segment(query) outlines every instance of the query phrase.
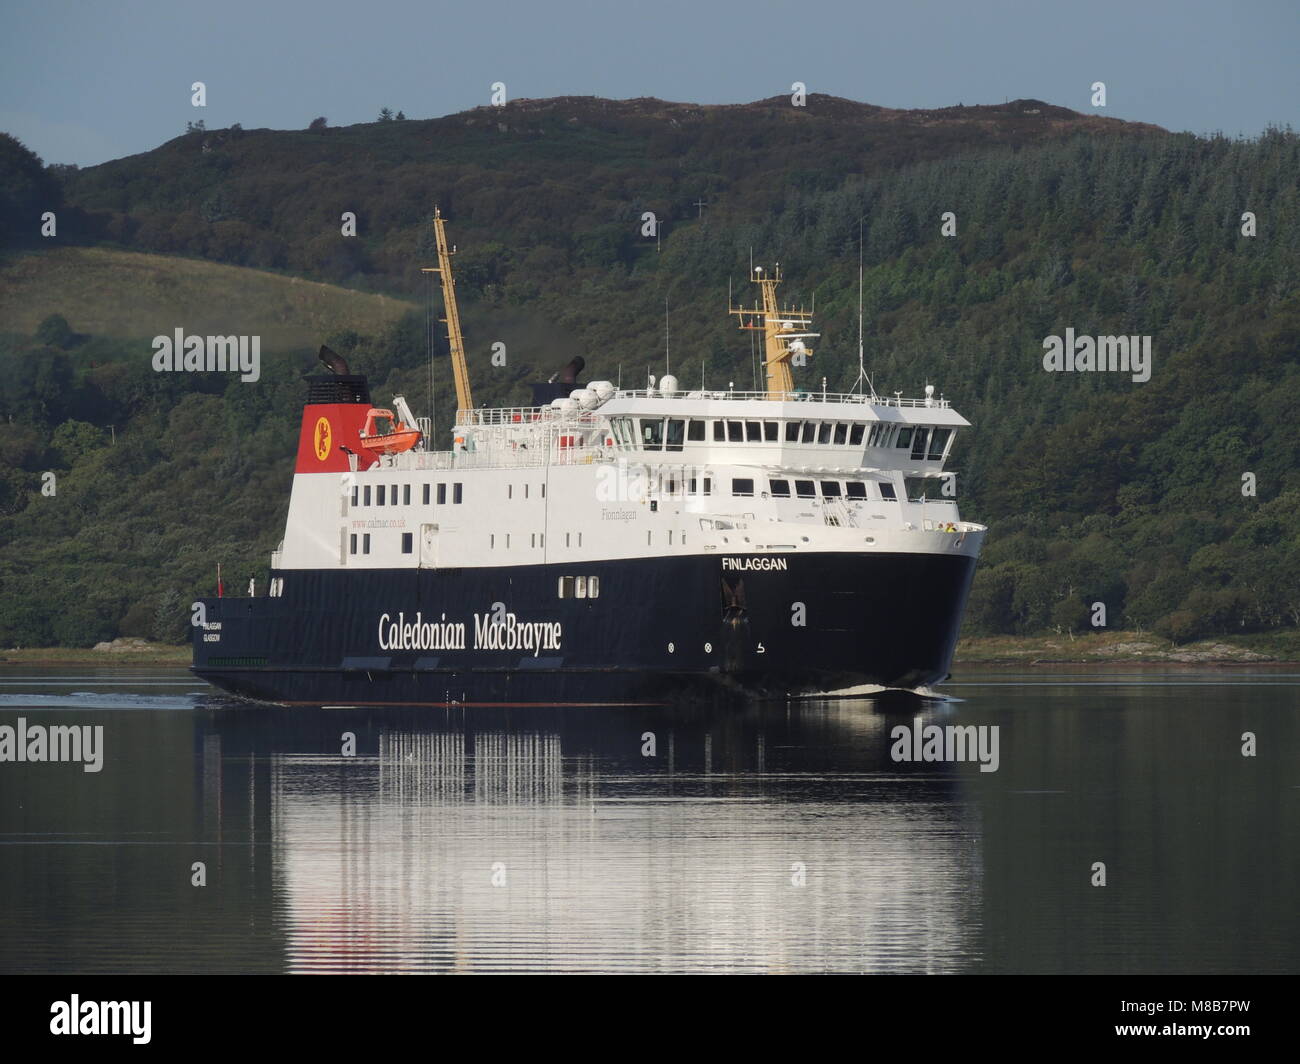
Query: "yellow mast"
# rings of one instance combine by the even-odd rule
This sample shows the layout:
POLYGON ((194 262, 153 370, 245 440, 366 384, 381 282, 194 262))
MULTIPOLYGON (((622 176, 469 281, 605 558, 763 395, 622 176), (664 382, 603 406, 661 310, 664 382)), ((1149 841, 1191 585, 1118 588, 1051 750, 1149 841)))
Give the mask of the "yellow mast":
POLYGON ((455 292, 455 284, 451 264, 451 257, 455 249, 448 247, 443 217, 436 206, 433 221, 435 231, 439 266, 435 268, 423 268, 421 272, 435 272, 440 274, 445 316, 442 321, 446 323, 457 396, 458 412, 472 410, 474 406, 471 391, 455 292))
POLYGON ((763 267, 756 267, 751 280, 761 286, 762 308, 756 303, 753 308, 729 308, 729 313, 739 316, 741 329, 763 332, 767 399, 778 400, 788 398, 794 389, 791 361, 796 354, 812 355, 812 350, 804 345, 803 338, 817 335, 805 331, 811 323, 812 314, 802 309, 779 310, 776 298, 776 288, 781 279, 778 266, 775 276, 763 276, 763 267))

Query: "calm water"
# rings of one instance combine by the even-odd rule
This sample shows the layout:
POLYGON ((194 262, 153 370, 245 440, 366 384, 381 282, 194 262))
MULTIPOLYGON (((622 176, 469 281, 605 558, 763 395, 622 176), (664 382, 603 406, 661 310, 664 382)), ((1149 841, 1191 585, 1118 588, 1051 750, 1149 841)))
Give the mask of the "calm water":
POLYGON ((365 712, 255 709, 215 695, 180 671, 8 668, 0 670, 0 725, 102 724, 106 759, 97 775, 72 764, 0 764, 0 970, 8 972, 226 971, 877 972, 1272 972, 1300 970, 1300 675, 1288 671, 966 670, 943 689, 952 701, 923 703, 923 723, 999 726, 999 768, 982 774, 976 764, 895 763, 890 729, 911 724, 914 709, 864 700, 751 707, 740 711, 601 710, 365 712), (1243 758, 1241 734, 1257 735, 1258 756, 1243 758), (1107 886, 1091 886, 1093 862, 1105 862, 1107 886), (356 734, 356 756, 341 757, 342 733, 356 734), (193 863, 204 862, 207 886, 191 886, 193 863), (652 731, 657 756, 642 755, 652 731))

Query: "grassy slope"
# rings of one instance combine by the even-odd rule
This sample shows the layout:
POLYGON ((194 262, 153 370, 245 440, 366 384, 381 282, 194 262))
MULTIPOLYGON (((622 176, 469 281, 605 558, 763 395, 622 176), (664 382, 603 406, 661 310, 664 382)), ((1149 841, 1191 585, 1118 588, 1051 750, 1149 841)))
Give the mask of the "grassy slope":
POLYGON ((50 249, 0 259, 0 320, 6 330, 30 335, 47 315, 61 313, 76 332, 115 337, 150 337, 183 327, 187 333, 261 335, 263 351, 318 344, 322 336, 347 327, 371 335, 415 306, 401 300, 252 269, 190 259, 97 247, 50 249))

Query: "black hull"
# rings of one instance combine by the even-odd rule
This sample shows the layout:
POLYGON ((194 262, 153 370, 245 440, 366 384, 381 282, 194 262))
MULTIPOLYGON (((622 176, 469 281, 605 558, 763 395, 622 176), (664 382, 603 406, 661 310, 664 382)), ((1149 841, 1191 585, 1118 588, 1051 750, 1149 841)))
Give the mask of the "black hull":
POLYGON ((773 564, 770 556, 709 556, 499 568, 272 572, 284 581, 281 597, 203 599, 208 627, 195 627, 193 672, 224 690, 265 703, 316 705, 589 705, 654 704, 694 699, 795 697, 868 684, 911 689, 946 679, 976 561, 960 555, 827 553, 783 557, 784 569, 723 569, 730 564, 773 564), (558 598, 557 578, 566 575, 598 576, 598 598, 558 598))

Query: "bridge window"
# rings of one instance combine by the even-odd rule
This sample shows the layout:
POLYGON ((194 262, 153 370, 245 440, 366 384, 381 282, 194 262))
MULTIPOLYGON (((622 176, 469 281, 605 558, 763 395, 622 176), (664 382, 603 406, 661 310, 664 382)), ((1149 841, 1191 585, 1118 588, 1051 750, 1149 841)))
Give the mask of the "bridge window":
POLYGON ((646 450, 661 450, 663 446, 663 420, 640 419, 640 423, 642 448, 646 450))
POLYGON ((801 442, 804 444, 810 444, 815 442, 817 427, 817 423, 809 421, 803 422, 801 442))
POLYGON ((836 423, 834 431, 834 445, 843 445, 847 442, 848 427, 846 423, 836 423))
POLYGON ((742 423, 738 421, 727 421, 727 432, 728 442, 744 442, 743 427, 742 423))
POLYGON ((725 442, 725 430, 724 423, 719 420, 715 420, 712 424, 712 438, 714 442, 725 442))
POLYGON ((913 441, 911 456, 912 460, 924 460, 926 455, 926 445, 928 436, 930 431, 928 427, 917 428, 913 441))
POLYGON ((691 442, 701 442, 705 441, 706 435, 706 422, 696 419, 691 419, 688 424, 687 439, 691 442))
POLYGON ((823 497, 832 498, 837 498, 841 496, 842 490, 839 481, 823 481, 821 484, 821 492, 823 497))
POLYGON ((681 419, 668 419, 666 438, 668 451, 682 451, 684 442, 685 421, 681 419))
POLYGON ((790 485, 788 480, 780 479, 769 480, 770 493, 773 497, 786 498, 790 498, 790 485))
POLYGON ((778 442, 779 438, 778 431, 778 422, 772 421, 767 421, 763 423, 764 435, 765 442, 778 442))
POLYGON ((898 433, 895 446, 898 448, 906 448, 911 445, 913 430, 911 427, 902 427, 898 433))
POLYGON ((732 496, 753 496, 754 492, 754 480, 751 478, 734 478, 732 481, 732 496))
POLYGON ((866 499, 867 495, 865 483, 852 481, 846 484, 847 497, 851 499, 866 499))
POLYGON ((800 498, 806 498, 810 499, 816 497, 815 483, 810 480, 795 480, 796 495, 800 498))
POLYGON ((790 443, 795 443, 799 442, 800 427, 801 423, 797 421, 790 421, 785 423, 785 442, 790 443))
POLYGON ((881 499, 885 501, 896 501, 896 494, 894 486, 891 482, 885 481, 878 482, 881 499))
POLYGON ((849 440, 851 446, 858 446, 862 444, 865 430, 865 426, 859 423, 851 425, 849 440))
POLYGON ((929 446, 928 455, 928 460, 942 460, 953 430, 948 428, 934 428, 929 446))
POLYGON ((761 424, 756 421, 750 421, 745 423, 748 442, 762 442, 762 435, 761 424))
POLYGON ((831 442, 831 437, 833 429, 832 423, 823 423, 819 426, 817 440, 817 444, 827 444, 831 442))

